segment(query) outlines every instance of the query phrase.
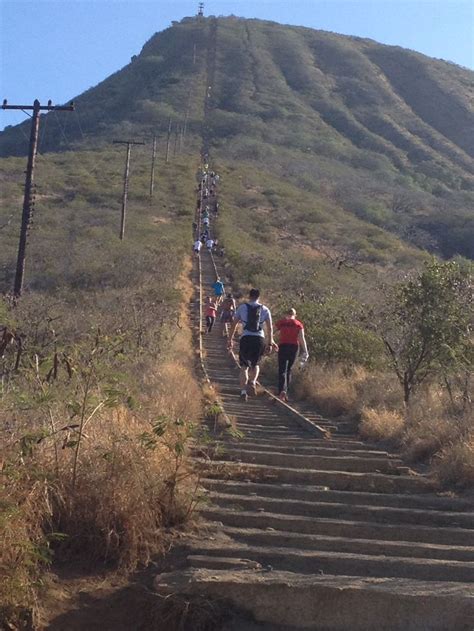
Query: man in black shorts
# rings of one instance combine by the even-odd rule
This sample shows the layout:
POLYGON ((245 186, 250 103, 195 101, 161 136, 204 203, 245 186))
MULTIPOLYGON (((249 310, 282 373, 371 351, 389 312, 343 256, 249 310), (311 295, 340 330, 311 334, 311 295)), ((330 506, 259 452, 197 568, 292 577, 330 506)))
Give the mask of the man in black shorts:
POLYGON ((230 351, 233 346, 233 338, 237 327, 241 322, 243 330, 240 340, 239 359, 240 369, 240 396, 246 402, 249 393, 256 394, 256 383, 259 372, 259 362, 266 349, 265 332, 266 331, 270 348, 274 349, 278 348, 273 338, 273 328, 270 310, 258 301, 260 294, 259 289, 251 289, 249 293, 249 301, 242 304, 237 308, 230 332, 228 346, 230 351))

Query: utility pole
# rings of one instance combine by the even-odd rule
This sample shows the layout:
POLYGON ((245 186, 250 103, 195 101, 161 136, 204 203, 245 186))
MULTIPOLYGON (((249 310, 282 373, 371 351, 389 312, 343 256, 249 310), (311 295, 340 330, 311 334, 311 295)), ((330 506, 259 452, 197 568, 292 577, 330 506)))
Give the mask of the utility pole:
POLYGON ((189 116, 189 98, 188 100, 188 104, 185 115, 184 122, 182 137, 183 143, 183 145, 186 138, 187 128, 189 116))
POLYGON ((176 157, 178 149, 178 143, 180 132, 180 125, 176 124, 175 132, 174 147, 174 157, 176 157))
POLYGON ((38 99, 35 100, 32 106, 24 105, 8 105, 7 99, 3 99, 2 109, 7 110, 13 110, 32 111, 32 121, 29 144, 29 150, 26 173, 21 225, 13 293, 15 298, 19 298, 22 294, 24 279, 26 255, 27 237, 34 208, 34 197, 33 193, 34 183, 34 172, 38 143, 40 115, 40 111, 70 111, 74 110, 74 103, 67 106, 53 106, 50 99, 46 105, 41 105, 38 99))
POLYGON ((193 65, 197 64, 196 63, 196 57, 197 47, 196 43, 194 43, 193 48, 193 65))
POLYGON ((114 140, 112 144, 123 144, 127 145, 126 164, 125 162, 124 180, 121 215, 120 234, 119 233, 120 240, 124 240, 126 214, 128 194, 129 174, 130 163, 131 145, 145 145, 145 142, 131 141, 114 140))
POLYGON ((198 17, 203 17, 204 13, 204 2, 199 2, 198 9, 198 17))
POLYGON ((167 136, 166 152, 166 156, 165 161, 167 164, 169 161, 170 141, 171 136, 172 124, 171 118, 170 116, 169 121, 167 136))
POLYGON ((155 165, 156 157, 156 146, 157 138, 155 133, 153 137, 152 160, 151 166, 150 187, 150 204, 153 198, 154 188, 155 165))

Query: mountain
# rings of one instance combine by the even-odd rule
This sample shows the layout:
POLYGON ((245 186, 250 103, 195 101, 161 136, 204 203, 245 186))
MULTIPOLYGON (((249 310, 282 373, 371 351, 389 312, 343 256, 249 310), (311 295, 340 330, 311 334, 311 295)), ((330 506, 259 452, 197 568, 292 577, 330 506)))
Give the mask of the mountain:
MULTIPOLYGON (((203 137, 223 169, 228 168, 232 178, 250 178, 250 184, 232 192, 224 190, 224 201, 229 208, 247 207, 252 211, 250 223, 274 223, 266 236, 280 243, 281 222, 297 244, 320 251, 344 251, 361 263, 399 264, 401 259, 418 260, 426 250, 448 257, 458 254, 474 259, 474 117, 473 113, 474 73, 467 69, 408 50, 355 37, 258 20, 211 18, 188 18, 153 36, 127 66, 75 99, 77 114, 49 114, 43 118, 42 152, 101 148, 118 135, 136 138, 156 133, 163 143, 169 120, 187 125, 186 150, 197 152, 203 137), (287 210, 298 199, 298 209, 287 210)), ((0 133, 0 156, 25 155, 27 122, 0 133)))

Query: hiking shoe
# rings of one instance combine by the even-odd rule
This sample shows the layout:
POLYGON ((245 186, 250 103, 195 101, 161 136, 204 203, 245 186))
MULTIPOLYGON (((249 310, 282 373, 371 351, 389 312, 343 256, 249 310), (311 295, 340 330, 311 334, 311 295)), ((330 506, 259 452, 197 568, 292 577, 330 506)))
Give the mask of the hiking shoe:
POLYGON ((288 402, 288 397, 285 391, 282 391, 278 396, 279 399, 284 402, 288 402))
POLYGON ((257 391, 256 384, 254 383, 249 382, 247 385, 247 393, 250 395, 255 396, 257 395, 257 391))
POLYGON ((248 396, 246 392, 240 392, 240 400, 243 402, 247 402, 248 400, 248 396))

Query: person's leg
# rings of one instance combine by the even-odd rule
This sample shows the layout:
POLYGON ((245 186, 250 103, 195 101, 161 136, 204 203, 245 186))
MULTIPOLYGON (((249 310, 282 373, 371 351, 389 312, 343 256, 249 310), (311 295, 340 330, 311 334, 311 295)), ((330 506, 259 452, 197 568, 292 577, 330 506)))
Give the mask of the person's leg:
POLYGON ((284 350, 283 345, 280 345, 278 353, 278 395, 287 390, 286 389, 286 377, 287 361, 286 354, 284 350))
POLYGON ((255 396, 257 392, 256 388, 256 384, 258 377, 260 369, 261 368, 257 365, 250 367, 249 372, 248 387, 251 392, 249 392, 255 396))
POLYGON ((208 330, 209 334, 212 330, 214 324, 215 318, 214 316, 209 316, 209 321, 208 330))
POLYGON ((249 375, 249 369, 246 367, 241 367, 240 370, 240 387, 243 392, 244 390, 245 392, 248 381, 249 375))
POLYGON ((247 392, 248 374, 248 370, 250 363, 248 357, 248 341, 245 336, 240 339, 239 354, 239 358, 240 372, 239 376, 240 390, 240 398, 247 402, 247 392))
POLYGON ((251 341, 252 345, 251 360, 251 367, 249 370, 249 379, 248 388, 251 394, 257 395, 256 384, 260 371, 259 362, 265 351, 265 338, 258 336, 252 336, 251 341))
POLYGON ((206 332, 209 333, 211 328, 212 328, 211 320, 211 316, 206 316, 206 332))
POLYGON ((298 347, 297 345, 292 345, 288 350, 287 354, 286 375, 286 391, 288 392, 289 387, 291 379, 291 371, 297 355, 298 347))

